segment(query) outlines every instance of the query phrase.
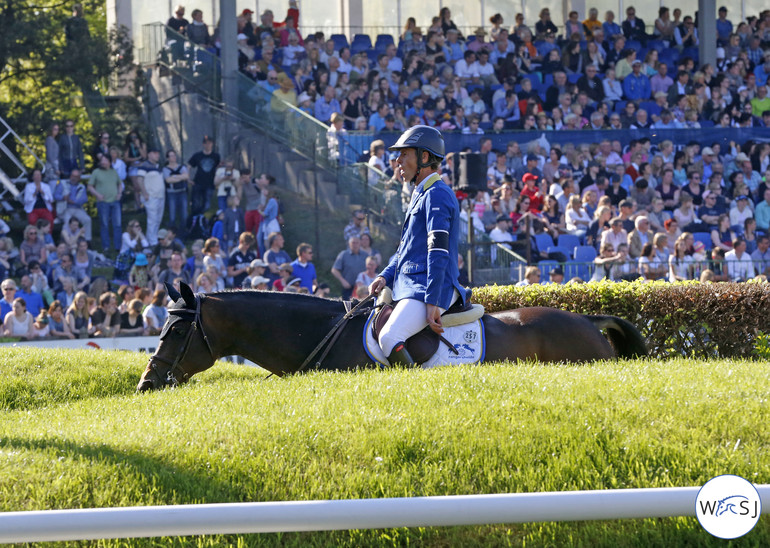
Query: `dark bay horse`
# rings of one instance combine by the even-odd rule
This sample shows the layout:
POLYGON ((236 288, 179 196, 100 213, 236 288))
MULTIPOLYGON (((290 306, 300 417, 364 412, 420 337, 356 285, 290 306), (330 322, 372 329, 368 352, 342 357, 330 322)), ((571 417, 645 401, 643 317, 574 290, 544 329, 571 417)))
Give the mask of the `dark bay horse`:
MULTIPOLYGON (((219 357, 239 354, 280 376, 300 371, 304 361, 346 313, 344 302, 297 294, 244 290, 195 295, 187 285, 181 283, 181 293, 169 287, 169 295, 174 302, 169 306, 169 317, 160 336, 160 342, 140 380, 137 390, 142 391, 185 382, 194 374, 210 368, 219 357)), ((618 317, 581 315, 550 308, 524 308, 484 315, 482 319, 487 343, 485 361, 532 359, 547 362, 578 362, 619 357, 636 357, 648 354, 639 331, 629 322, 618 317), (612 344, 602 335, 600 329, 605 329, 612 344)), ((364 350, 362 336, 367 314, 352 317, 340 332, 339 337, 319 365, 316 361, 307 369, 348 370, 360 367, 376 367, 364 350)))

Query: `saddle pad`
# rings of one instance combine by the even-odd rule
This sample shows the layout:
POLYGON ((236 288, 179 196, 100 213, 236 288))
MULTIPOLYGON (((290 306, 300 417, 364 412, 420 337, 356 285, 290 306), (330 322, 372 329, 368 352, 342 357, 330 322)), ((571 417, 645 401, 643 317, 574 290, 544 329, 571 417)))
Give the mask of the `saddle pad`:
MULTIPOLYGON (((457 350, 459 354, 454 354, 443 342, 439 344, 439 350, 427 361, 421 365, 425 369, 440 366, 465 364, 466 363, 477 363, 483 361, 485 353, 485 345, 484 326, 480 319, 475 322, 454 327, 445 327, 443 335, 457 350)), ((374 317, 373 310, 364 326, 363 341, 364 348, 369 358, 381 367, 391 365, 372 335, 371 323, 374 317)))

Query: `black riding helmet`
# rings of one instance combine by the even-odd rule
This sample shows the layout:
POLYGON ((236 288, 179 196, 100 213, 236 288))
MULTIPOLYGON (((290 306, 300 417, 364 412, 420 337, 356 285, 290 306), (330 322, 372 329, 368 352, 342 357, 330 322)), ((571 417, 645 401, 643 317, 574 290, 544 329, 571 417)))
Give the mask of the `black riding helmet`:
POLYGON ((443 137, 438 129, 429 126, 423 125, 418 125, 410 128, 401 135, 397 142, 387 150, 394 151, 410 148, 415 148, 417 156, 417 166, 418 170, 431 164, 431 159, 426 163, 422 163, 422 151, 425 150, 440 160, 445 157, 445 146, 443 137))

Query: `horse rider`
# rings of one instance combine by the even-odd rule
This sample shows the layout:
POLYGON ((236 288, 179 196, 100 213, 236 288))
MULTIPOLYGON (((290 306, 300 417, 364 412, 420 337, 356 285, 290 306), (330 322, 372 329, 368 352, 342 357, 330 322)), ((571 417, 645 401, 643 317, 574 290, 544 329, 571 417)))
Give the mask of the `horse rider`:
POLYGON ((445 155, 445 145, 441 133, 433 127, 418 125, 407 129, 389 151, 399 151, 396 172, 401 178, 416 186, 407 212, 397 253, 369 286, 369 294, 377 294, 386 286, 391 287, 396 306, 380 333, 379 344, 391 363, 415 364, 405 347, 405 340, 428 326, 436 333, 443 332, 441 316, 457 299, 466 300, 466 290, 458 283, 459 271, 457 262, 460 231, 459 205, 452 189, 442 181, 438 170, 445 155))

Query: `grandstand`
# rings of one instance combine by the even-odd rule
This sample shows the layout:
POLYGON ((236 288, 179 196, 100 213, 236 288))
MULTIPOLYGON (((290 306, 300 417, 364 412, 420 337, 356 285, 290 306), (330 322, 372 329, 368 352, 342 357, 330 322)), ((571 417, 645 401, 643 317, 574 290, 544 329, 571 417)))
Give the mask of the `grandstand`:
MULTIPOLYGON (((312 3, 259 3, 260 13, 231 1, 188 4, 184 13, 168 13, 168 7, 135 2, 109 7, 107 15, 131 26, 147 86, 144 107, 151 132, 140 137, 137 162, 146 161, 146 150, 175 151, 184 164, 199 152, 204 135, 214 135, 218 159, 252 175, 233 183, 240 190, 263 173, 272 174, 293 199, 314 211, 315 234, 291 234, 292 226, 283 227, 293 241, 313 240, 316 248, 329 258, 345 246, 337 235, 320 231, 319 218, 347 219, 352 210, 365 210, 380 247, 390 251, 411 190, 393 177, 392 157, 372 155, 375 141, 388 146, 408 127, 424 123, 441 128, 450 156, 442 169, 446 182, 455 186, 463 205, 466 263, 473 284, 523 282, 526 265, 538 264, 543 282, 557 266, 568 279, 691 279, 740 280, 767 273, 770 258, 766 243, 770 210, 766 180, 770 173, 768 74, 770 70, 770 11, 749 2, 729 3, 725 14, 712 2, 686 3, 674 9, 613 3, 595 7, 573 2, 569 11, 524 3, 497 9, 494 2, 479 2, 480 12, 447 2, 406 12, 406 5, 345 3, 347 12, 331 18, 312 3), (482 170, 460 178, 461 159, 470 153, 482 170), (710 7, 715 17, 694 24, 695 7, 710 7), (716 28, 709 39, 700 40, 699 29, 716 28), (536 176, 535 187, 523 186, 527 176, 536 176)), ((149 225, 149 218, 127 206, 141 194, 129 144, 117 154, 128 162, 123 213, 149 225)), ((14 192, 30 211, 43 212, 23 174, 3 177, 6 203, 14 192)), ((44 166, 51 189, 68 182, 51 175, 51 150, 28 150, 44 166)), ((207 203, 206 220, 216 222, 227 195, 207 203)), ((49 207, 61 215, 68 207, 62 191, 49 207)), ((26 146, 7 123, 4 138, 15 140, 15 151, 26 146)), ((120 249, 99 259, 104 265, 115 260, 120 249)), ((6 271, 19 277, 26 269, 17 264, 6 271)), ((83 136, 83 148, 96 148, 91 136, 83 136)), ((91 245, 109 249, 101 234, 91 245)), ((193 241, 180 236, 186 253, 193 241)), ((24 171, 17 160, 3 163, 24 171)), ((232 283, 224 270, 220 282, 232 283)))

